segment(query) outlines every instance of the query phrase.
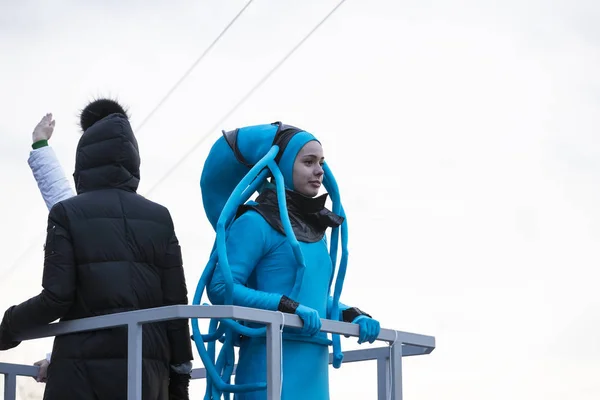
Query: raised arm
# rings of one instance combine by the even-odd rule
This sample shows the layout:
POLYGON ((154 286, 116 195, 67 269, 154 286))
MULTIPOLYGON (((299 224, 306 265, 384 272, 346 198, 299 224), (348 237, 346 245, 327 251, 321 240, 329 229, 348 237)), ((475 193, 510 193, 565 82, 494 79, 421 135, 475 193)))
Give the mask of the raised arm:
POLYGON ((52 114, 46 114, 34 129, 32 136, 33 143, 28 162, 38 186, 41 194, 49 210, 57 203, 63 200, 74 196, 75 194, 52 148, 47 144, 52 135, 55 123, 52 119, 52 114))

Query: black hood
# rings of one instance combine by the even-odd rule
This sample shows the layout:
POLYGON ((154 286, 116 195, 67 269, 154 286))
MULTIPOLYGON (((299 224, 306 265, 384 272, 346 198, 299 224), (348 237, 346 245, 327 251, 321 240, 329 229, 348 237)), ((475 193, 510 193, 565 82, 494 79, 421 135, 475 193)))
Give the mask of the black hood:
POLYGON ((101 119, 85 130, 78 144, 76 152, 76 160, 74 176, 76 190, 78 194, 100 189, 115 188, 136 192, 140 178, 140 159, 137 142, 127 117, 120 113, 113 113, 101 119))

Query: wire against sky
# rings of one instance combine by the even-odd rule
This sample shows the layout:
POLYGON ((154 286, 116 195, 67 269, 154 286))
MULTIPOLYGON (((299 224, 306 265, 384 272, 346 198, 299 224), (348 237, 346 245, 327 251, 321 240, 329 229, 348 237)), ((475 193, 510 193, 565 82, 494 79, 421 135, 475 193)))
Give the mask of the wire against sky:
POLYGON ((245 95, 213 126, 174 164, 146 193, 145 196, 148 196, 172 174, 189 156, 193 154, 204 141, 217 129, 244 103, 248 100, 255 91, 263 85, 276 70, 284 64, 287 59, 293 55, 312 34, 334 14, 337 9, 347 0, 342 0, 299 42, 264 76, 257 83, 249 92, 245 95))
MULTIPOLYGON (((205 57, 209 52, 224 35, 254 0, 249 0, 214 40, 194 62, 175 84, 162 98, 156 106, 152 110, 142 121, 135 131, 137 133, 152 117, 191 73, 195 68, 205 57)), ((23 251, 12 265, 4 272, 0 278, 0 285, 4 282, 21 263, 29 253, 35 250, 35 249, 43 239, 42 236, 44 234, 40 234, 32 239, 29 246, 23 251)))
POLYGON ((254 0, 249 0, 233 19, 229 23, 223 30, 215 39, 196 60, 190 67, 175 84, 166 94, 159 102, 151 112, 144 118, 140 124, 135 130, 136 133, 148 122, 158 109, 160 109, 165 102, 180 85, 191 73, 195 68, 204 58, 209 52, 236 21, 254 0))

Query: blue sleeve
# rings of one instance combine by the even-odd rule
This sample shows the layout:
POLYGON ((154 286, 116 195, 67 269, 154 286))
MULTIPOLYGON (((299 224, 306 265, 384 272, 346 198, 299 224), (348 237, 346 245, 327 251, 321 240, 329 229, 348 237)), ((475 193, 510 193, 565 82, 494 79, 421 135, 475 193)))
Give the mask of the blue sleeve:
MULTIPOLYGON (((269 250, 270 228, 260 215, 252 211, 248 211, 235 221, 230 228, 226 242, 227 246, 227 254, 234 285, 233 292, 233 305, 276 311, 278 308, 282 294, 259 291, 246 287, 248 279, 262 258, 269 250)), ((208 297, 213 304, 223 304, 225 295, 225 280, 218 264, 211 281, 207 288, 208 297)))

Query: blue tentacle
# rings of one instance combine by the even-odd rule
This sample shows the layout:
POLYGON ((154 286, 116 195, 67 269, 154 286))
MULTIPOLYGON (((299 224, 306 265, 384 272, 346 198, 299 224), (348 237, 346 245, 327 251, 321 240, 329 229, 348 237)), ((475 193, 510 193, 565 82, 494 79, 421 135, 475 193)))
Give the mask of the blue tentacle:
MULTIPOLYGON (((207 342, 209 343, 214 342, 219 339, 223 336, 225 332, 226 326, 225 324, 219 324, 217 328, 213 328, 213 321, 215 322, 219 322, 219 320, 215 319, 211 319, 211 324, 209 329, 209 333, 201 335, 202 340, 203 342, 207 342)), ((210 305, 208 304, 202 304, 205 305, 210 305)), ((216 327, 216 323, 215 326, 216 327)))
MULTIPOLYGON (((333 299, 333 302, 336 308, 336 319, 341 319, 341 314, 339 310, 339 302, 343 288, 343 284, 346 274, 348 259, 348 229, 347 222, 345 219, 341 226, 342 246, 342 252, 338 275, 336 281, 333 299)), ((343 354, 341 348, 340 337, 338 334, 337 337, 338 345, 334 342, 334 359, 333 364, 334 368, 339 368, 343 359, 343 354)), ((345 213, 342 206, 340 216, 345 217, 345 213)))
MULTIPOLYGON (((340 208, 341 203, 337 184, 326 162, 323 166, 325 172, 323 181, 324 185, 330 196, 332 203, 332 211, 339 215, 341 207, 340 208)), ((330 293, 337 268, 337 257, 339 245, 339 238, 340 228, 336 227, 332 229, 330 240, 330 257, 332 265, 332 271, 329 283, 329 290, 330 293)), ((330 314, 327 318, 331 318, 330 314)))
MULTIPOLYGON (((269 168, 264 168, 250 184, 250 185, 245 188, 240 196, 240 198, 238 206, 245 203, 251 196, 265 184, 270 172, 269 168)), ((229 217, 225 223, 226 229, 227 231, 235 219, 236 214, 234 211, 229 217)))
POLYGON ((275 179, 280 216, 280 217, 287 239, 291 246, 298 266, 296 273, 296 277, 295 282, 289 297, 293 298, 297 297, 302 283, 303 277, 306 267, 303 253, 302 252, 298 241, 293 231, 289 217, 286 198, 284 178, 279 168, 275 162, 270 162, 269 167, 275 179))
MULTIPOLYGON (((234 346, 232 342, 230 345, 226 347, 224 345, 225 353, 225 364, 223 372, 223 378, 228 384, 231 380, 231 379, 235 362, 234 346)), ((232 339, 233 341, 233 336, 232 339)))
MULTIPOLYGON (((223 378, 223 372, 225 360, 225 357, 223 352, 222 349, 219 353, 219 355, 216 360, 215 364, 217 371, 222 378, 225 384, 229 384, 226 379, 223 378)), ((212 388, 213 399, 220 399, 222 394, 222 391, 217 388, 214 384, 212 388)))
POLYGON ((268 163, 273 161, 279 150, 278 146, 273 146, 269 151, 266 156, 256 163, 246 175, 238 184, 227 201, 219 218, 217 224, 217 249, 219 262, 218 265, 222 272, 225 282, 225 304, 233 304, 233 281, 226 251, 226 234, 225 230, 227 221, 234 216, 240 203, 239 202, 242 194, 262 169, 266 167, 268 163))
MULTIPOLYGON (((207 374, 207 383, 205 396, 206 396, 208 400, 216 400, 220 399, 223 393, 219 390, 215 384, 213 384, 212 379, 209 386, 208 381, 209 376, 207 374)), ((211 359, 216 369, 220 376, 221 374, 222 368, 219 368, 218 363, 218 359, 219 358, 215 359, 216 342, 212 342, 208 344, 210 355, 211 355, 211 359)), ((224 382, 228 384, 230 382, 224 382)), ((219 356, 220 358, 220 353, 219 356)))
MULTIPOLYGON (((215 365, 215 340, 209 341, 204 338, 205 335, 202 335, 202 339, 204 342, 208 342, 208 350, 207 350, 211 363, 215 365)), ((206 380, 206 388, 204 400, 211 400, 213 396, 211 396, 214 387, 212 383, 212 380, 207 373, 206 380)), ((221 335, 223 330, 218 328, 224 328, 224 326, 217 327, 218 323, 218 320, 214 319, 210 321, 209 330, 209 337, 210 332, 217 331, 221 330, 221 335)))
MULTIPOLYGON (((341 226, 342 240, 342 255, 335 285, 332 305, 330 319, 336 320, 340 320, 339 301, 343 287, 343 284, 346 272, 348 256, 347 245, 348 239, 347 222, 340 198, 339 189, 337 183, 329 166, 325 163, 323 167, 325 172, 324 182, 329 193, 332 199, 333 207, 333 212, 345 218, 341 226)), ((333 350, 333 368, 340 368, 343 358, 340 336, 337 334, 332 334, 333 350)), ((337 249, 338 245, 337 228, 332 232, 332 247, 332 257, 333 268, 335 268, 334 257, 337 258, 337 249), (335 242, 333 239, 335 233, 335 242)))

